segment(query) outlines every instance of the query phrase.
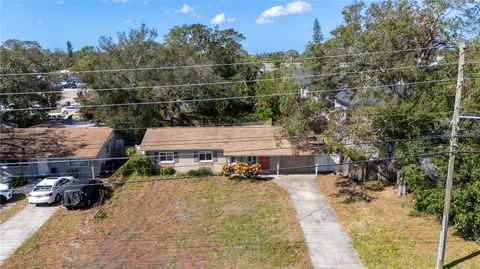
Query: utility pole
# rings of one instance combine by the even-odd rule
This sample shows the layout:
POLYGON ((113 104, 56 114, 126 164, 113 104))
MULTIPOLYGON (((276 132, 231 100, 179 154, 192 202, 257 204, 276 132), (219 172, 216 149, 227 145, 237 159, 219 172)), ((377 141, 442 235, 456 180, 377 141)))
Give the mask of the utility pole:
POLYGON ((449 211, 451 199, 451 195, 453 180, 455 156, 456 154, 458 139, 457 135, 461 101, 464 79, 464 72, 465 44, 465 40, 460 40, 458 45, 459 47, 459 58, 457 82, 455 99, 454 112, 452 122, 452 128, 450 140, 450 148, 447 177, 446 188, 444 203, 444 208, 442 220, 442 228, 440 236, 437 260, 436 269, 443 269, 444 265, 445 250, 446 244, 449 215, 449 211))

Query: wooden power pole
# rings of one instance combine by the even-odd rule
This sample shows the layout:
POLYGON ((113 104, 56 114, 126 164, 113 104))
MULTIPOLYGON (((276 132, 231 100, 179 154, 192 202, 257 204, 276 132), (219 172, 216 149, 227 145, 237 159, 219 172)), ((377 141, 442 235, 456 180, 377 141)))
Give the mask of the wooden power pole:
POLYGON ((449 212, 453 179, 455 158, 458 141, 457 133, 461 106, 461 101, 464 79, 464 73, 465 43, 462 39, 458 44, 459 48, 459 55, 458 72, 456 89, 454 111, 452 122, 452 128, 450 142, 450 148, 446 188, 442 221, 437 260, 436 269, 443 269, 444 265, 445 250, 446 244, 448 223, 449 219, 449 212))

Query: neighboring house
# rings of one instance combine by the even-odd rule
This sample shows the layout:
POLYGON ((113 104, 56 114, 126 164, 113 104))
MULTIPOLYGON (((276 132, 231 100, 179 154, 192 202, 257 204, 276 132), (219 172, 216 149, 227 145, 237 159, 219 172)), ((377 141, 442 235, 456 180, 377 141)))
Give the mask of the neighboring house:
POLYGON ((264 172, 275 173, 303 173, 315 171, 315 164, 319 164, 318 171, 335 171, 335 161, 334 156, 322 154, 316 154, 311 151, 303 151, 296 153, 289 142, 284 139, 278 141, 275 137, 278 128, 270 126, 255 126, 229 127, 177 127, 151 128, 147 129, 139 150, 154 158, 162 166, 169 166, 180 172, 201 168, 207 168, 215 172, 220 172, 221 164, 232 163, 237 161, 253 163, 260 163, 264 172))
POLYGON ((115 144, 114 133, 111 128, 12 128, 8 129, 3 129, 0 135, 0 178, 2 182, 14 176, 23 175, 30 178, 59 175, 73 175, 80 178, 94 178, 99 176, 104 169, 106 162, 112 155, 115 151, 115 144))

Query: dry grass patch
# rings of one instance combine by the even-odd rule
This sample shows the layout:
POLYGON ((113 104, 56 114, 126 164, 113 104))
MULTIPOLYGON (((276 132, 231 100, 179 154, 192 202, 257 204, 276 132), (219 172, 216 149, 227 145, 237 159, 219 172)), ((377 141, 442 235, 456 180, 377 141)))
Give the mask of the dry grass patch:
POLYGON ((103 208, 107 218, 91 219, 92 211, 80 211, 68 212, 63 209, 56 213, 53 218, 6 263, 7 268, 28 268, 33 266, 63 268, 224 268, 311 268, 308 253, 293 207, 284 191, 271 182, 237 182, 218 177, 196 180, 168 180, 155 182, 127 184, 118 190, 103 208), (63 232, 58 240, 48 240, 57 237, 58 232, 63 232), (51 257, 47 257, 44 253, 55 252, 51 257), (72 228, 59 228, 65 225, 72 228))
MULTIPOLYGON (((396 197, 391 187, 387 187, 383 191, 372 192, 373 200, 369 202, 343 203, 344 198, 335 196, 335 181, 337 177, 333 175, 325 175, 317 178, 320 187, 331 204, 340 220, 352 239, 353 244, 364 265, 368 268, 431 268, 435 266, 440 228, 440 223, 431 216, 417 213, 413 208, 413 202, 409 197, 401 198, 396 197)), ((480 262, 480 244, 464 240, 453 234, 453 230, 449 231, 446 255, 446 265, 456 268, 479 268, 480 262), (464 261, 460 260, 465 257, 469 258, 464 261)))

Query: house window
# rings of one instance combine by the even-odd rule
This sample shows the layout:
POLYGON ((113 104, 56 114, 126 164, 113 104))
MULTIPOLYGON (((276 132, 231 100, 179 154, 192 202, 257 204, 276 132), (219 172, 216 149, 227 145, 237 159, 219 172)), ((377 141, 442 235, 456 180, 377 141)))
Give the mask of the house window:
POLYGON ((89 161, 87 160, 73 160, 71 159, 68 161, 69 167, 88 167, 89 165, 89 161))
POLYGON ((198 157, 200 162, 212 162, 213 160, 213 152, 211 151, 202 151, 198 152, 198 157))
POLYGON ((174 161, 174 152, 160 152, 159 155, 159 162, 164 163, 173 163, 174 161))
POLYGON ((233 156, 235 157, 230 157, 230 163, 243 162, 252 164, 253 163, 258 163, 258 157, 256 156, 233 156))

